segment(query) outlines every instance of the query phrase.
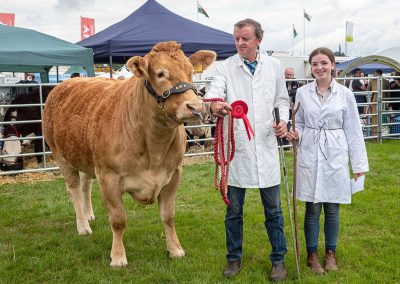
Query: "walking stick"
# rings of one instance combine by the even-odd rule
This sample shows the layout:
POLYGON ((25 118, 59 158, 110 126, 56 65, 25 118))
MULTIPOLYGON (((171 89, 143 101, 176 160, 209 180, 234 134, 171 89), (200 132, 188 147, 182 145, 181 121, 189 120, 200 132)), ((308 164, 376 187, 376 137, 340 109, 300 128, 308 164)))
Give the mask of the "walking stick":
MULTIPOLYGON (((287 204, 289 215, 290 225, 293 244, 296 262, 296 266, 298 277, 299 281, 300 279, 300 269, 297 250, 295 236, 293 226, 293 221, 291 211, 290 200, 290 196, 288 186, 288 180, 286 170, 284 155, 283 144, 282 138, 279 138, 278 140, 280 151, 282 168, 284 175, 285 190, 286 196, 287 204)), ((275 121, 276 125, 278 125, 280 121, 279 108, 274 108, 275 121)))
MULTIPOLYGON (((296 191, 297 169, 297 140, 293 140, 292 142, 293 152, 294 157, 293 160, 293 189, 292 193, 293 197, 293 207, 294 217, 295 231, 295 235, 296 251, 297 257, 296 259, 298 262, 297 266, 300 267, 300 256, 298 228, 298 221, 296 191)), ((295 132, 296 123, 295 116, 300 106, 300 103, 298 103, 296 108, 292 107, 292 128, 295 132)))

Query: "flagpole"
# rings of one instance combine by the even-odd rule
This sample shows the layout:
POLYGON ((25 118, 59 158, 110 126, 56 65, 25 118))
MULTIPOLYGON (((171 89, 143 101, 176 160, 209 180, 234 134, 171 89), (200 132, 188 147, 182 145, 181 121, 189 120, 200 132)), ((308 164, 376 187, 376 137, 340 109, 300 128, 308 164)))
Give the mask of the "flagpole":
POLYGON ((347 32, 347 23, 345 23, 345 56, 347 56, 347 38, 346 40, 347 32))
POLYGON ((295 37, 294 32, 295 30, 294 25, 293 23, 292 38, 292 56, 294 56, 294 41, 295 37))
POLYGON ((303 56, 305 56, 305 20, 304 13, 305 15, 305 10, 303 7, 303 56))

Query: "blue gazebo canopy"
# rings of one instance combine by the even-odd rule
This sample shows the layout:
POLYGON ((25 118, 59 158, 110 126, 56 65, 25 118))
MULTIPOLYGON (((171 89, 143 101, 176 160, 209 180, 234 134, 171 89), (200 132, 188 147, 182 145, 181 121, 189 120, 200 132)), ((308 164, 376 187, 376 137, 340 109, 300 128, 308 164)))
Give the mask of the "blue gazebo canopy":
MULTIPOLYGON (((361 71, 365 74, 373 74, 375 70, 379 69, 382 70, 383 73, 389 73, 395 71, 393 68, 384 64, 378 63, 369 63, 365 64, 362 64, 362 65, 355 67, 361 69, 361 71)), ((346 67, 354 62, 360 58, 356 58, 354 59, 337 64, 336 65, 337 70, 344 70, 346 67)))
POLYGON ((232 34, 227 33, 192 21, 173 13, 154 0, 149 0, 137 10, 123 20, 88 38, 77 43, 79 45, 92 48, 94 53, 94 59, 95 63, 106 63, 111 62, 125 63, 129 57, 137 55, 143 56, 148 53, 155 44, 164 41, 176 41, 182 45, 182 49, 186 55, 190 55, 201 49, 207 49, 215 51, 219 59, 224 59, 236 53, 236 50, 232 34))

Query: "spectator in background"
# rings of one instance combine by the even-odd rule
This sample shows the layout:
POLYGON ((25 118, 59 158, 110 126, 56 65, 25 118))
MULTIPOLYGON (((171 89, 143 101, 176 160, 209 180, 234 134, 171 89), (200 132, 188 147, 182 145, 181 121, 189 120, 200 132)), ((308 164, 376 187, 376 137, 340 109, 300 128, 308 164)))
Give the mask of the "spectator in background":
MULTIPOLYGON (((359 79, 353 79, 351 82, 350 89, 354 92, 362 92, 367 90, 367 86, 365 85, 363 80, 359 79)), ((355 94, 354 93, 357 104, 364 103, 368 102, 367 101, 365 94, 355 94)), ((354 73, 354 77, 362 77, 362 74, 361 69, 358 68, 353 71, 354 73)), ((359 114, 363 114, 364 112, 364 106, 358 106, 358 110, 359 114)))
MULTIPOLYGON (((371 99, 371 103, 375 103, 373 104, 368 106, 368 113, 372 114, 376 114, 377 112, 377 79, 372 79, 369 83, 367 89, 367 91, 372 91, 371 99)), ((382 81, 381 89, 383 92, 381 94, 382 98, 383 98, 387 97, 388 93, 383 91, 389 90, 389 81, 383 78, 382 78, 381 83, 382 81)), ((381 69, 378 69, 374 71, 374 77, 378 77, 378 80, 381 76, 382 77, 383 73, 381 69)), ((373 125, 377 125, 377 116, 375 115, 371 117, 371 121, 373 125)), ((372 135, 377 135, 377 129, 376 127, 372 127, 372 135)))
MULTIPOLYGON (((301 86, 298 81, 286 81, 286 85, 288 92, 291 104, 295 104, 295 98, 297 89, 301 86)), ((295 79, 295 73, 294 68, 290 67, 287 67, 284 71, 285 79, 290 80, 295 79)))
POLYGON ((121 75, 116 78, 119 80, 125 80, 126 79, 125 76, 121 75))
POLYGON ((396 72, 395 75, 395 76, 399 76, 396 78, 395 77, 391 83, 390 81, 390 87, 389 85, 390 90, 394 90, 394 92, 390 92, 389 94, 390 100, 395 101, 393 100, 398 100, 398 102, 396 103, 391 103, 390 105, 392 109, 392 110, 399 111, 400 109, 400 72, 396 72))
MULTIPOLYGON (((30 73, 25 73, 25 79, 23 80, 18 81, 16 84, 38 84, 37 80, 36 82, 35 79, 35 75, 30 73)), ((33 88, 31 87, 17 87, 19 88, 15 88, 16 94, 17 96, 27 94, 33 90, 33 88)))
POLYGON ((76 73, 72 73, 70 77, 71 79, 76 77, 80 77, 80 73, 74 72, 76 73))
MULTIPOLYGON (((290 81, 294 79, 295 79, 295 72, 294 68, 290 67, 286 67, 284 71, 284 75, 286 80, 286 88, 287 88, 291 106, 295 104, 295 100, 297 89, 301 86, 298 81, 290 81)), ((283 145, 290 145, 289 141, 285 139, 283 139, 283 145)), ((287 126, 289 131, 291 127, 291 122, 288 122, 287 126)), ((289 118, 290 120, 292 115, 292 111, 290 108, 289 113, 289 118)), ((290 148, 284 148, 286 149, 284 150, 288 149, 290 148)))

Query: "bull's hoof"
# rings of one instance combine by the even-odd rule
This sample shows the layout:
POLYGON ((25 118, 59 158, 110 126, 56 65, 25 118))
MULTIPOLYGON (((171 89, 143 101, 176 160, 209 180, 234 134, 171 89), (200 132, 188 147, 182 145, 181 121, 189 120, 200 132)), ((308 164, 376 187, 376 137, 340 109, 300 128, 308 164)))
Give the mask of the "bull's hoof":
POLYGON ((170 259, 171 258, 181 258, 185 257, 185 253, 183 249, 179 248, 181 249, 176 249, 172 251, 168 251, 170 259))
POLYGON ((127 261, 126 256, 119 258, 113 258, 110 264, 110 266, 115 268, 127 266, 128 262, 127 261))
POLYGON ((88 221, 94 221, 95 219, 95 217, 93 213, 89 213, 85 214, 85 215, 88 221))
POLYGON ((83 223, 77 222, 77 230, 79 235, 88 235, 92 234, 92 231, 87 220, 84 221, 87 221, 83 223))

